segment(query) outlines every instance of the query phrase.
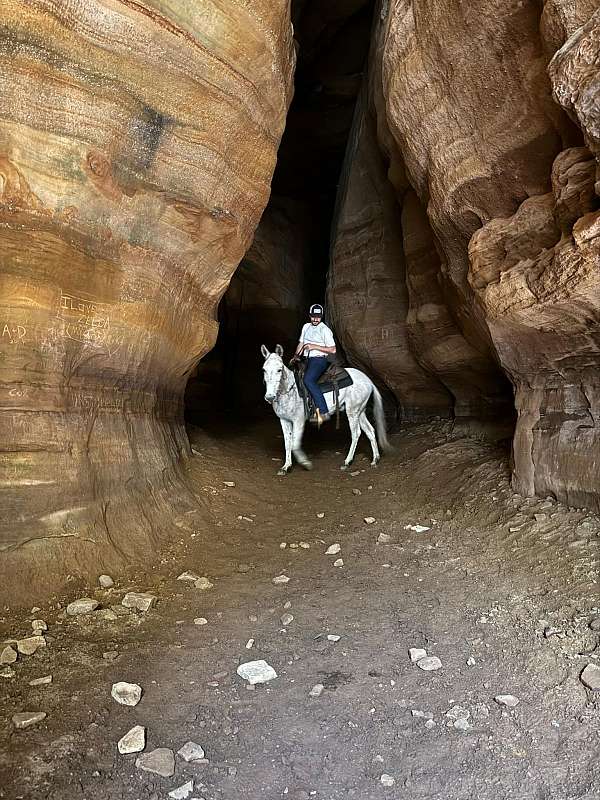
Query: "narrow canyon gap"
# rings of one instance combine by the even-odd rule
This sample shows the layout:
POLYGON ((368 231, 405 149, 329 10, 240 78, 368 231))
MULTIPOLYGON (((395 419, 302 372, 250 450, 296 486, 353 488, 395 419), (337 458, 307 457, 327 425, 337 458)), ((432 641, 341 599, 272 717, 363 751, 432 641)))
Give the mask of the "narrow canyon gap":
POLYGON ((591 0, 514 3, 343 0, 330 6, 308 1, 235 4, 199 1, 192 7, 163 2, 139 4, 84 1, 73 14, 69 3, 9 1, 2 6, 0 98, 0 301, 4 315, 0 354, 0 433, 2 444, 0 563, 8 589, 34 581, 39 587, 69 573, 86 576, 140 558, 152 559, 173 533, 173 511, 199 510, 180 468, 189 454, 183 423, 183 393, 192 416, 234 394, 252 408, 261 402, 258 343, 264 336, 291 347, 308 302, 326 295, 328 315, 349 362, 369 372, 393 402, 397 420, 441 415, 469 431, 516 425, 513 443, 513 486, 524 495, 552 495, 568 504, 600 509, 599 479, 598 197, 596 187, 600 131, 597 103, 600 12, 591 0), (220 307, 221 341, 210 354, 217 335, 217 304, 231 282, 220 307), (297 48, 296 98, 291 102, 297 48))

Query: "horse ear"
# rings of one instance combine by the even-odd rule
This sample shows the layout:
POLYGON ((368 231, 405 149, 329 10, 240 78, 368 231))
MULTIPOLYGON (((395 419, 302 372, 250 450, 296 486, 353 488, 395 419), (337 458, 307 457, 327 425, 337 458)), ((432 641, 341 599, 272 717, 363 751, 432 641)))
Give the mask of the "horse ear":
POLYGON ((261 352, 265 360, 269 357, 270 353, 266 346, 264 344, 262 345, 261 346, 261 352))
POLYGON ((275 353, 280 357, 282 357, 284 352, 284 351, 281 345, 279 344, 277 344, 275 349, 275 353))

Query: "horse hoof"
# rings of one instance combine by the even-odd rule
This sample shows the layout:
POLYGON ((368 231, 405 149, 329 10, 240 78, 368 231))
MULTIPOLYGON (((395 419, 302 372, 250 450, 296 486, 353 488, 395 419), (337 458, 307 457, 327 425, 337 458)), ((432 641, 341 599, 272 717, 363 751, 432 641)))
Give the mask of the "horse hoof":
POLYGON ((344 471, 348 469, 350 465, 347 464, 343 464, 340 468, 340 470, 344 471))
POLYGON ((371 463, 371 467, 376 467, 379 463, 380 459, 378 458, 376 459, 374 459, 371 463))
POLYGON ((305 470, 310 471, 311 471, 313 467, 312 462, 308 461, 304 462, 301 465, 305 470))
POLYGON ((277 476, 285 476, 288 474, 288 470, 283 468, 277 472, 277 476))

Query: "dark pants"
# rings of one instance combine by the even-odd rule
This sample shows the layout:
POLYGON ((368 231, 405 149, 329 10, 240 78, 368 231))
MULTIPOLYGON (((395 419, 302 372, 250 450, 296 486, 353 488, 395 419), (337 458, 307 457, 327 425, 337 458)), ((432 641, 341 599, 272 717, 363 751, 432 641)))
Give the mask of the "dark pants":
POLYGON ((328 409, 322 392, 317 383, 318 379, 328 367, 328 361, 326 357, 313 357, 308 358, 304 377, 304 383, 311 395, 315 403, 322 414, 328 413, 328 409))

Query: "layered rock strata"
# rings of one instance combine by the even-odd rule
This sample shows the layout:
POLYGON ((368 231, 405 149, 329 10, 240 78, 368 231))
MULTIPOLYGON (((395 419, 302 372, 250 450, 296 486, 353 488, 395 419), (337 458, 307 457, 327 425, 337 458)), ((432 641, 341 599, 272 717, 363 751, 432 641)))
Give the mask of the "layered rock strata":
POLYGON ((84 0, 75 6, 66 2, 7 0, 0 8, 0 298, 2 333, 0 344, 0 416, 2 516, 0 523, 0 571, 9 577, 2 589, 23 587, 32 579, 40 589, 46 574, 89 573, 151 552, 173 523, 174 514, 200 510, 184 483, 181 464, 189 449, 183 426, 182 395, 189 372, 217 337, 216 306, 251 238, 265 205, 290 98, 294 59, 288 3, 257 0, 233 5, 223 0, 176 6, 163 0, 148 3, 84 0))

